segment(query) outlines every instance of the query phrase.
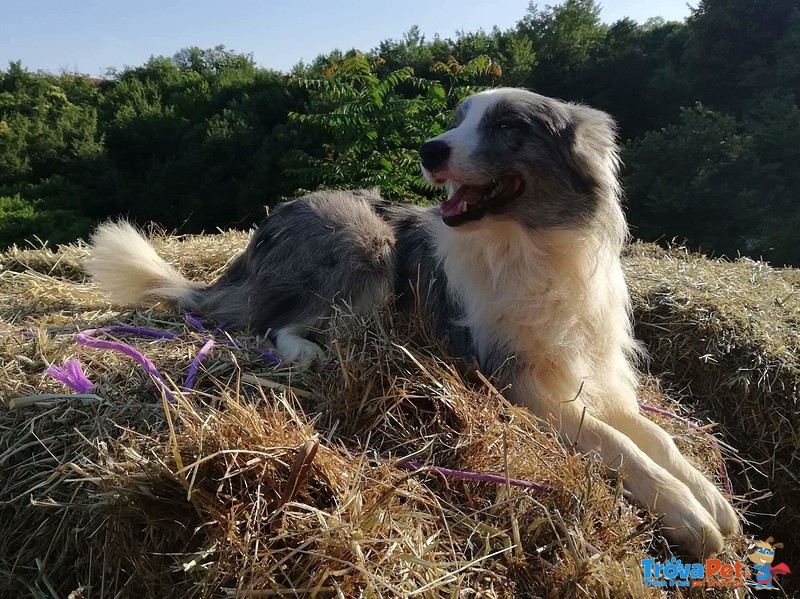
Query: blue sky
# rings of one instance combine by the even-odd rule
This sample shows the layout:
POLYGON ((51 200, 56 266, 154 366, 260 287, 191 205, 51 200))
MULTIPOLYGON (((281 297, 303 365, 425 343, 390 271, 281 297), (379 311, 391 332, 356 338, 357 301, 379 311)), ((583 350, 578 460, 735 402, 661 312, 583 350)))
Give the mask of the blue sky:
MULTIPOLYGON (((372 49, 383 39, 399 38, 415 24, 428 36, 438 33, 443 37, 451 37, 457 30, 474 31, 494 27, 508 28, 524 15, 528 0, 409 0, 366 2, 348 0, 317 2, 310 0, 251 0, 223 2, 196 0, 119 2, 111 0, 6 0, 0 4, 0 67, 4 68, 10 60, 19 60, 30 70, 73 71, 99 76, 107 67, 139 66, 152 55, 171 56, 182 48, 190 46, 210 48, 221 44, 237 52, 250 53, 261 66, 287 70, 301 60, 308 61, 335 48, 372 49)), ((669 20, 681 20, 690 14, 686 0, 605 0, 601 17, 608 23, 628 15, 641 22, 650 17, 661 16, 669 20)))

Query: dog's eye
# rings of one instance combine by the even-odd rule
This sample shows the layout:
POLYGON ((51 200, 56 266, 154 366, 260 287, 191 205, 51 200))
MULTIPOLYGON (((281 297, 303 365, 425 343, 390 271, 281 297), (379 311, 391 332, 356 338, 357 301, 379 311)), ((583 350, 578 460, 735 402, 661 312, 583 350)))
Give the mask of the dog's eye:
POLYGON ((508 120, 499 122, 496 126, 497 129, 505 131, 514 130, 522 130, 526 127, 526 123, 516 120, 508 120))

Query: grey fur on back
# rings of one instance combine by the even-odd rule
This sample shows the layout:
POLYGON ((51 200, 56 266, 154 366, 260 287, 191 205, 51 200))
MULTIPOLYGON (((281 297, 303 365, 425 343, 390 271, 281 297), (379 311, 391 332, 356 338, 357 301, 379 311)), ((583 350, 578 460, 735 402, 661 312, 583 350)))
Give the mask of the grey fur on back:
POLYGON ((374 191, 362 190, 354 192, 332 191, 318 192, 278 206, 266 219, 251 239, 247 248, 215 283, 206 288, 192 292, 181 301, 181 308, 199 312, 230 327, 248 327, 260 332, 292 326, 314 327, 333 313, 335 303, 344 302, 357 310, 369 309, 385 297, 392 285, 394 235, 391 227, 376 214, 370 204, 380 198, 374 191))

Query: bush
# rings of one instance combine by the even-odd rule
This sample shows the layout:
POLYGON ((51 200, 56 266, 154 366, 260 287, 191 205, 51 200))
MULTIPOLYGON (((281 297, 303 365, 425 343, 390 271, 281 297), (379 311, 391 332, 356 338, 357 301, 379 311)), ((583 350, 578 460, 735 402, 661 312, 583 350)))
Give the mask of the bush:
POLYGON ((66 243, 87 234, 91 227, 91 221, 73 211, 62 209, 54 209, 48 210, 43 200, 30 201, 18 195, 12 196, 0 196, 0 238, 6 244, 23 244, 37 238, 55 243, 66 243))

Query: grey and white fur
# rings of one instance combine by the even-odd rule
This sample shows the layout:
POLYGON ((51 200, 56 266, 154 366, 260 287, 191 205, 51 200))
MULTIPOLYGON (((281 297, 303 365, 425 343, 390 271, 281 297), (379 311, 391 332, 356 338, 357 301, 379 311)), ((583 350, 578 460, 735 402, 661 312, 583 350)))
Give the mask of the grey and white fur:
POLYGON ((288 360, 308 364, 322 353, 308 335, 322 325, 340 299, 358 310, 370 310, 391 293, 407 301, 412 287, 419 287, 417 301, 457 352, 474 356, 487 374, 513 358, 505 380, 512 400, 526 406, 553 426, 582 452, 596 452, 607 466, 624 470, 626 489, 653 512, 661 515, 664 533, 692 557, 716 554, 723 549, 723 537, 740 529, 737 514, 719 490, 682 456, 668 434, 640 413, 636 395, 638 375, 633 363, 641 351, 632 334, 630 301, 619 257, 629 231, 620 205, 619 164, 614 122, 606 113, 518 89, 502 88, 474 94, 457 108, 452 128, 419 147, 423 174, 429 182, 447 186, 447 199, 440 206, 426 208, 383 201, 375 191, 317 192, 277 207, 257 231, 248 246, 219 280, 208 286, 188 281, 160 257, 140 234, 127 223, 107 223, 96 230, 88 270, 113 301, 124 304, 167 300, 226 324, 270 333, 280 354, 288 360))

